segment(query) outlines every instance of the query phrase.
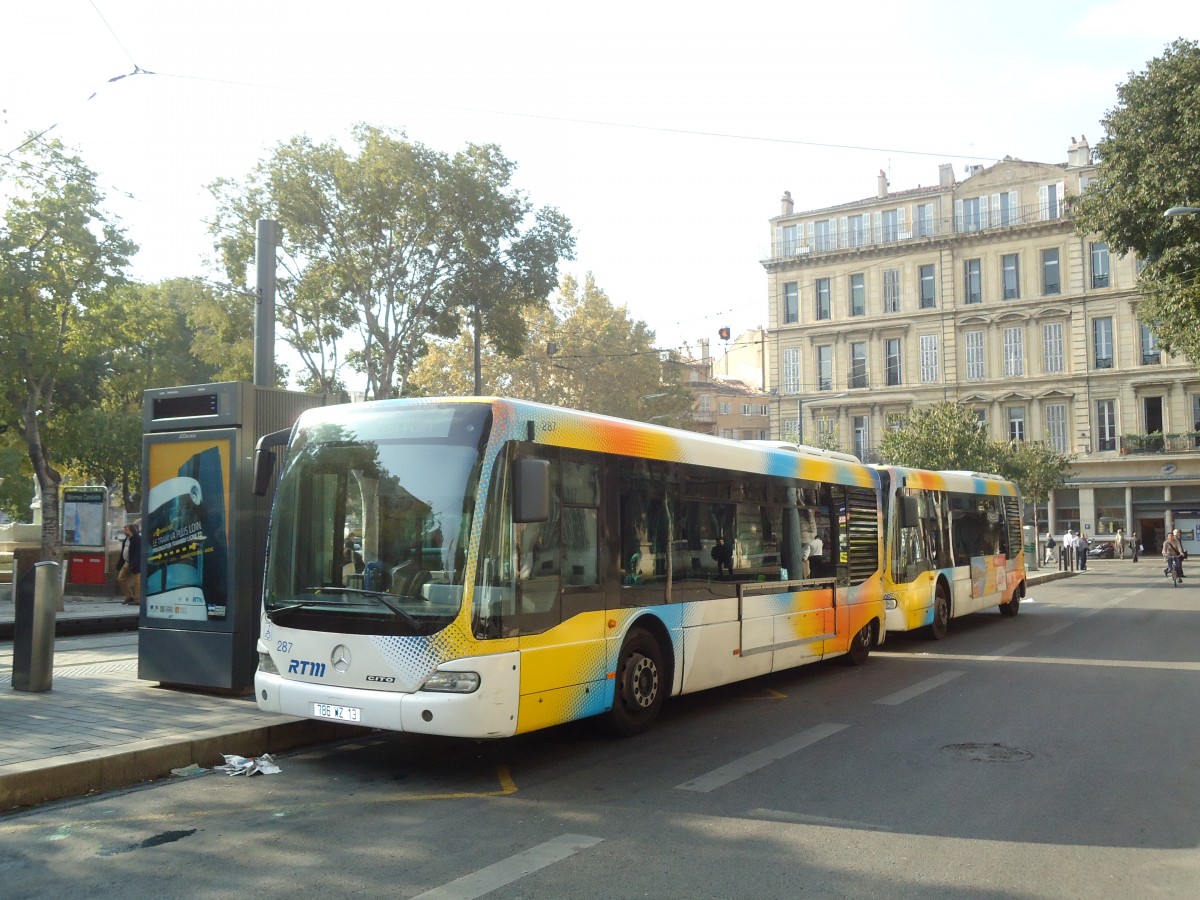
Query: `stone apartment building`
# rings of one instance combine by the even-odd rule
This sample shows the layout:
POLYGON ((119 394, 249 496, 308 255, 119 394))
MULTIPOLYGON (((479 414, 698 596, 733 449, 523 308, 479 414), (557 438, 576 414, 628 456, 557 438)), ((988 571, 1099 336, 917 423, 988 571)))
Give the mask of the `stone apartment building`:
POLYGON ((691 431, 740 440, 766 440, 771 438, 771 399, 763 384, 765 332, 760 329, 740 336, 721 357, 714 359, 710 354, 710 342, 706 339, 699 340, 695 349, 686 346, 681 363, 687 367, 687 386, 694 396, 691 431))
POLYGON ((971 166, 959 182, 951 165, 941 165, 937 183, 892 193, 881 171, 875 196, 823 209, 798 211, 786 192, 778 216, 771 219, 772 249, 763 263, 768 278, 769 314, 767 371, 772 394, 772 435, 846 449, 872 462, 879 436, 914 406, 947 400, 969 403, 993 436, 1046 442, 1060 451, 1077 455, 1073 478, 1040 515, 1060 535, 1068 526, 1096 536, 1134 528, 1155 551, 1166 527, 1200 518, 1200 376, 1194 366, 1161 352, 1154 334, 1138 320, 1137 259, 1114 257, 1100 239, 1076 234, 1070 205, 1097 173, 1086 138, 1072 139, 1066 164, 1036 163, 1007 158, 990 167, 971 166))

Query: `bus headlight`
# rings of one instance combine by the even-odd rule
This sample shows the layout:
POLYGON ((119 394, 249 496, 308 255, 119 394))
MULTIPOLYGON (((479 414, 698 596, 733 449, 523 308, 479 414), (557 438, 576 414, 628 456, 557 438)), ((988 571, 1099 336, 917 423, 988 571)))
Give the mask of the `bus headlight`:
POLYGON ((889 594, 884 596, 885 609, 890 610, 898 609, 898 602, 895 596, 889 594))
POLYGON ((479 688, 481 681, 480 674, 473 672, 439 671, 430 676, 421 689, 425 691, 456 693, 471 693, 479 688))
POLYGON ((276 675, 280 674, 269 653, 259 651, 259 655, 258 670, 267 674, 276 675))

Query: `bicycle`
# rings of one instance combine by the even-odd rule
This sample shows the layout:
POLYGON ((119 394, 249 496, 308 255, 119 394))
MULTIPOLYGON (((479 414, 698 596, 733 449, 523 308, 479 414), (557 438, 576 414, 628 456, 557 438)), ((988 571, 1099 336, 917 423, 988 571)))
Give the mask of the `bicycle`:
POLYGON ((1179 572, 1181 561, 1181 557, 1173 557, 1169 556, 1165 557, 1166 563, 1166 569, 1165 574, 1169 575, 1172 580, 1174 587, 1178 587, 1181 577, 1179 572))

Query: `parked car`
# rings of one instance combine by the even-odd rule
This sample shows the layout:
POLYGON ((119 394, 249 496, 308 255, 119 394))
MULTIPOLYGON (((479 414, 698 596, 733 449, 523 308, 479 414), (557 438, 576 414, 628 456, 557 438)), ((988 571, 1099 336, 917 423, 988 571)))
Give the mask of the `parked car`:
POLYGON ((1113 559, 1116 557, 1114 546, 1111 542, 1097 542, 1092 544, 1088 551, 1088 555, 1089 559, 1113 559))

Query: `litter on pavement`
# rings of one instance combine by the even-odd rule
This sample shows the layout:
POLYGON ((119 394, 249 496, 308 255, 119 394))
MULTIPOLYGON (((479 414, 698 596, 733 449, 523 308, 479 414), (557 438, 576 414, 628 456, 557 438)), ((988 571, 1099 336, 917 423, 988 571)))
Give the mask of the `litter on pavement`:
POLYGON ((246 758, 241 756, 223 754, 226 764, 214 767, 214 771, 222 771, 231 776, 238 775, 244 775, 249 776, 259 773, 267 775, 280 773, 281 769, 274 762, 268 753, 256 758, 246 758))

